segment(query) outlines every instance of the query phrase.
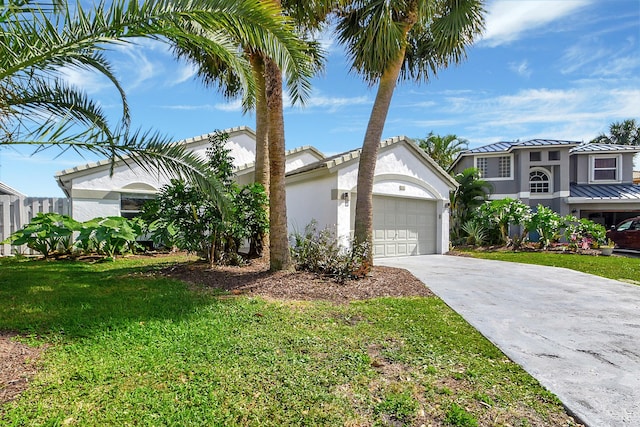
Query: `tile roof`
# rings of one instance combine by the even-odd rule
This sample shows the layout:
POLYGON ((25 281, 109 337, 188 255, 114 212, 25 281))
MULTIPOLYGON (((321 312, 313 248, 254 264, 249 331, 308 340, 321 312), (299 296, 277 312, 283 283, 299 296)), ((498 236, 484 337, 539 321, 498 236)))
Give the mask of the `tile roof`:
POLYGON ((591 143, 585 143, 571 149, 571 153, 598 152, 640 152, 640 146, 635 146, 615 144, 591 143))
MULTIPOLYGON (((104 159, 98 161, 76 166, 75 167, 66 169, 55 173, 56 178, 73 173, 87 170, 106 165, 111 165, 112 161, 108 159, 104 159)), ((176 144, 180 145, 184 144, 186 145, 207 139, 214 132, 173 142, 172 144, 176 144)), ((256 133, 250 128, 246 126, 239 126, 235 127, 229 128, 220 131, 223 133, 232 134, 230 133, 243 132, 254 134, 256 133)), ((122 159, 129 159, 129 155, 124 155, 122 159)))
MULTIPOLYGON (((285 157, 298 153, 305 151, 308 151, 316 155, 316 156, 326 160, 322 152, 321 152, 316 148, 312 146, 305 145, 289 150, 285 151, 285 157)), ((242 172, 248 169, 255 167, 255 161, 251 162, 234 167, 234 172, 242 172)))
POLYGON ((579 145, 582 143, 577 141, 542 139, 533 139, 533 140, 509 142, 498 142, 464 151, 460 154, 484 153, 507 152, 515 148, 523 148, 553 146, 566 146, 579 145))
MULTIPOLYGON (((361 149, 355 149, 328 157, 313 163, 311 163, 300 168, 287 172, 286 176, 290 176, 325 168, 327 170, 360 157, 361 149)), ((439 171, 445 180, 451 183, 455 187, 458 185, 454 178, 442 168, 410 139, 405 136, 398 136, 386 139, 380 142, 380 148, 388 147, 400 142, 404 142, 415 149, 418 155, 425 159, 428 163, 432 165, 435 170, 439 171)))
POLYGON ((575 184, 570 184, 570 197, 591 199, 598 200, 631 200, 640 202, 640 185, 632 184, 613 184, 605 185, 599 184, 595 185, 575 184))

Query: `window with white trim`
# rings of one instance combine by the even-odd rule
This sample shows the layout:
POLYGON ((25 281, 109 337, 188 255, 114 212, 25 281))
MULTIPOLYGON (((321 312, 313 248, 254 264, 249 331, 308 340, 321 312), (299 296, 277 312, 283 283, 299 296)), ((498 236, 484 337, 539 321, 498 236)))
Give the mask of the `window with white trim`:
POLYGON ((550 178, 548 174, 542 170, 537 169, 530 172, 529 180, 530 186, 530 193, 533 194, 550 193, 550 178))
POLYGON ((503 156, 499 157, 498 177, 503 178, 507 178, 511 177, 511 157, 509 156, 503 156))
POLYGON ((619 181, 619 156, 611 156, 609 157, 594 157, 592 160, 592 181, 619 181))
POLYGON ((488 159, 485 157, 477 157, 476 160, 476 167, 478 171, 481 178, 483 177, 487 177, 488 169, 488 159))
POLYGON ((130 193, 128 194, 121 194, 121 216, 130 219, 138 216, 140 213, 144 204, 149 201, 154 199, 156 197, 154 195, 144 194, 136 194, 130 193))

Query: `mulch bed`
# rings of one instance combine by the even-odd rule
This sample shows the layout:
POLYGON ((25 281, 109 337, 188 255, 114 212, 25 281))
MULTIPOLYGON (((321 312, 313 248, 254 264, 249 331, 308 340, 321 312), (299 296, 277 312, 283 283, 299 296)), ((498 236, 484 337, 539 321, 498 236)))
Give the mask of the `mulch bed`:
POLYGON ((164 274, 204 288, 228 291, 234 294, 247 294, 285 300, 324 300, 343 305, 351 301, 382 297, 432 296, 431 291, 421 282, 406 270, 388 267, 375 266, 371 274, 363 279, 346 281, 345 283, 339 283, 329 278, 306 272, 269 272, 267 260, 252 260, 250 265, 242 267, 218 266, 211 268, 205 263, 198 262, 173 266, 163 270, 164 274))
POLYGON ((28 387, 29 381, 33 376, 37 370, 38 366, 37 362, 44 348, 35 348, 13 340, 16 334, 12 333, 4 333, 0 332, 0 405, 13 399, 28 387))

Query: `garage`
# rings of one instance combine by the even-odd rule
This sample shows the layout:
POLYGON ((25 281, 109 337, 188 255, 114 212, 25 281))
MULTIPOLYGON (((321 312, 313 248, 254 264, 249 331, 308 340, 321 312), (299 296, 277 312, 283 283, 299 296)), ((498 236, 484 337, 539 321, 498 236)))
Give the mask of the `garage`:
POLYGON ((433 254, 437 252, 437 225, 436 202, 431 200, 424 200, 385 196, 373 196, 373 203, 373 243, 374 257, 385 257, 415 255, 433 254))

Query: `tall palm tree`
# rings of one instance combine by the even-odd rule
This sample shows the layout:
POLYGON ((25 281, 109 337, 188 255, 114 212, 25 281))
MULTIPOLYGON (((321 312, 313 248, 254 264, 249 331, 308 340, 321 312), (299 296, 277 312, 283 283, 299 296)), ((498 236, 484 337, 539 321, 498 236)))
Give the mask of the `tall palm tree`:
POLYGON ((634 119, 628 119, 621 122, 615 122, 609 125, 609 135, 602 134, 590 141, 592 143, 601 143, 627 145, 640 145, 640 124, 634 119))
MULTIPOLYGON (((379 145, 392 96, 397 82, 401 80, 425 81, 439 70, 464 59, 466 47, 470 45, 483 28, 483 0, 353 0, 341 14, 338 24, 339 40, 345 45, 352 62, 352 70, 362 75, 365 81, 371 85, 379 84, 363 143, 359 164, 355 221, 354 245, 371 244, 373 230, 372 201, 373 180, 379 145)), ((367 261, 372 264, 372 254, 369 250, 367 261)))
MULTIPOLYGON (((256 91, 243 99, 243 108, 247 110, 254 108, 256 112, 256 144, 255 181, 264 185, 269 196, 270 228, 269 243, 271 270, 289 269, 291 265, 288 237, 286 209, 285 176, 285 140, 283 102, 282 96, 283 86, 283 74, 278 64, 264 50, 240 44, 251 65, 256 91)), ((261 0, 272 6, 282 8, 282 13, 288 17, 295 26, 303 44, 306 57, 300 60, 300 65, 308 72, 292 75, 289 70, 284 70, 290 95, 293 101, 299 101, 303 103, 310 90, 307 78, 322 68, 323 57, 318 45, 305 38, 305 32, 319 27, 328 13, 338 2, 323 0, 308 1, 292 0, 282 2, 271 0, 261 0)), ((220 61, 214 61, 189 47, 182 46, 177 49, 178 54, 195 62, 198 66, 198 73, 205 83, 216 86, 221 89, 225 95, 236 96, 237 82, 232 70, 221 66, 220 61)))
MULTIPOLYGON (((270 270, 287 270, 293 268, 290 252, 286 208, 285 171, 286 162, 285 151, 285 135, 282 92, 282 73, 273 58, 265 57, 265 87, 268 123, 268 151, 270 183, 270 205, 269 209, 270 229, 270 270)), ((295 18, 295 22, 300 34, 318 28, 337 2, 333 0, 262 0, 276 4, 284 9, 286 13, 295 18)), ((323 58, 317 45, 310 45, 308 50, 310 70, 315 71, 321 68, 323 58)))
POLYGON ((113 166, 118 159, 134 162, 147 169, 156 168, 172 174, 181 174, 191 178, 203 178, 205 162, 186 152, 182 147, 169 143, 170 139, 152 132, 132 131, 126 95, 103 52, 112 45, 139 37, 149 37, 174 44, 194 43, 210 56, 224 62, 238 75, 240 85, 250 91, 253 85, 250 67, 245 58, 237 53, 235 40, 240 39, 267 52, 285 70, 295 69, 301 54, 291 27, 283 22, 278 9, 252 0, 158 0, 138 1, 116 0, 108 7, 103 3, 90 10, 85 10, 79 2, 71 7, 61 0, 46 2, 15 0, 1 3, 0 12, 0 145, 31 144, 38 150, 51 146, 75 150, 89 150, 110 158, 113 166), (119 124, 112 125, 99 105, 79 89, 64 83, 60 74, 61 67, 74 67, 93 70, 106 76, 120 94, 122 101, 122 117, 119 124), (211 38, 203 38, 199 32, 191 32, 185 22, 216 35, 211 38))
POLYGON ((421 148, 435 161, 444 169, 447 170, 454 160, 458 153, 467 149, 468 145, 468 141, 466 139, 457 137, 455 134, 451 134, 443 136, 437 135, 432 132, 430 132, 425 139, 417 139, 416 141, 421 148))

